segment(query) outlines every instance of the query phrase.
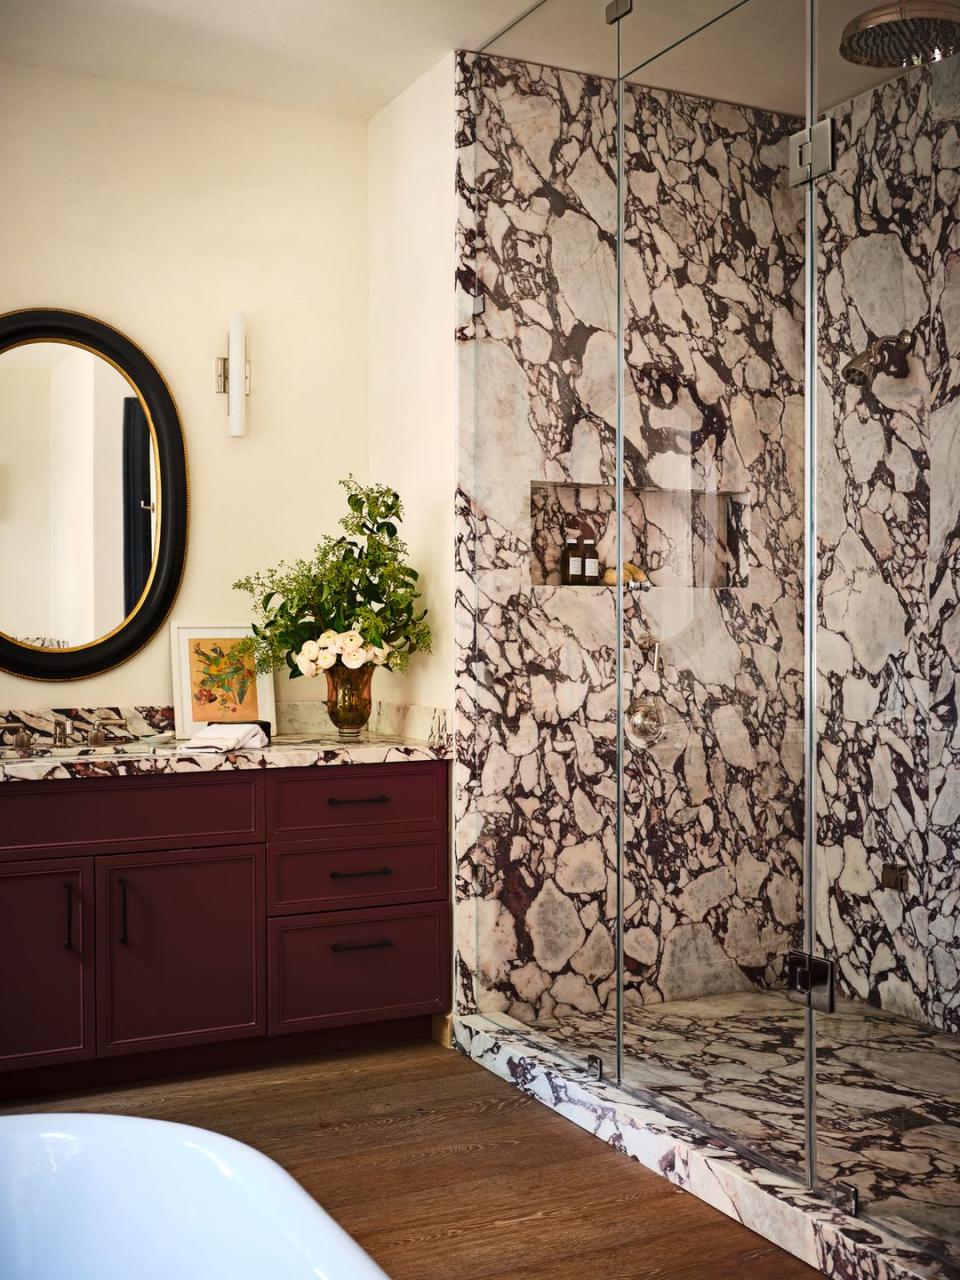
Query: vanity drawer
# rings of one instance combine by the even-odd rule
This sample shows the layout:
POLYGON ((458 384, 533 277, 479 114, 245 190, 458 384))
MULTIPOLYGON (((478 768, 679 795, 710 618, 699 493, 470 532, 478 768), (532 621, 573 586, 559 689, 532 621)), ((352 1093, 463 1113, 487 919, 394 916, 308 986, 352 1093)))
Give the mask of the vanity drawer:
POLYGON ((438 903, 401 908, 388 908, 276 918, 269 921, 269 1032, 279 1034, 447 1011, 449 974, 449 943, 448 904, 438 903))
POLYGON ((75 779, 63 782, 3 783, 0 795, 0 855, 19 856, 66 855, 81 849, 84 853, 140 851, 264 841, 264 807, 261 774, 256 770, 190 777, 162 776, 75 779))
POLYGON ((379 766, 352 765, 311 770, 286 770, 268 774, 268 839, 276 840, 304 838, 312 833, 334 837, 342 832, 360 828, 390 832, 425 826, 446 827, 446 769, 443 763, 428 763, 379 766))
POLYGON ((353 839, 349 844, 306 842, 270 846, 267 865, 268 885, 266 889, 269 915, 425 901, 447 896, 446 836, 438 833, 419 834, 353 839))

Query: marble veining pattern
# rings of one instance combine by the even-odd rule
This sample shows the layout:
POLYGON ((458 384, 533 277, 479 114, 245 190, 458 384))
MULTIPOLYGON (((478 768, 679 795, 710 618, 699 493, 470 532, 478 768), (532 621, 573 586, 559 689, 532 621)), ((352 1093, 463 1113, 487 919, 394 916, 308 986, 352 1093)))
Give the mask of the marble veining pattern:
POLYGON ((625 1154, 747 1226, 835 1280, 958 1280, 958 1268, 928 1250, 910 1243, 875 1222, 847 1216, 821 1196, 807 1191, 795 1179, 761 1166, 696 1126, 658 1108, 655 1102, 642 1101, 614 1085, 592 1079, 540 1033, 509 1018, 468 1015, 455 1019, 456 1044, 466 1055, 625 1154))
POLYGON ((957 127, 960 120, 960 58, 905 75, 836 109, 839 165, 818 184, 821 390, 818 398, 820 573, 817 927, 820 946, 836 959, 843 990, 892 1011, 960 1032, 960 982, 956 950, 960 918, 960 766, 956 692, 960 678, 960 359, 960 238, 957 127), (879 375, 869 390, 847 386, 840 376, 843 364, 877 337, 906 329, 914 338, 907 378, 879 375), (906 873, 905 891, 880 884, 885 863, 906 873))
MULTIPOLYGON (((628 94, 626 483, 652 503, 688 493, 687 576, 627 594, 626 691, 658 696, 667 731, 655 750, 626 753, 626 983, 649 1001, 777 982, 784 952, 797 940, 800 912, 802 359, 801 312, 795 296, 802 255, 799 199, 783 182, 784 143, 795 121, 633 86, 628 94), (727 490, 742 499, 733 523, 750 548, 720 588, 697 579, 690 528, 708 545, 711 506, 727 490), (651 633, 662 640, 662 667, 654 673, 642 640, 651 633)), ((464 997, 527 1020, 606 1008, 614 983, 615 839, 615 612, 610 588, 563 588, 537 554, 549 535, 531 516, 531 484, 607 492, 613 480, 615 401, 615 123, 610 82, 538 66, 464 54, 459 60, 461 420, 458 513, 458 783, 461 967, 464 997)))
MULTIPOLYGON (((856 1187, 862 1214, 876 1215, 914 1244, 960 1263, 960 1044, 956 1037, 851 1000, 841 1000, 835 1015, 817 1020, 818 1172, 826 1184, 856 1187)), ((625 1014, 623 1084, 658 1103, 676 1106, 722 1140, 735 1143, 800 1176, 804 1160, 804 1010, 777 992, 756 992, 630 1007, 625 1014)), ((614 1018, 577 1015, 535 1027, 558 1048, 569 1048, 580 1061, 598 1052, 609 1065, 616 1061, 614 1018)))
POLYGON ((452 745, 443 709, 377 703, 369 730, 358 743, 342 743, 319 713, 323 704, 302 704, 294 719, 304 732, 277 735, 266 748, 233 752, 193 752, 173 738, 173 707, 73 709, 0 712, 0 720, 21 724, 35 735, 31 750, 18 753, 12 745, 16 730, 4 730, 0 736, 0 782, 130 777, 273 768, 299 768, 451 759, 452 745), (87 731, 106 714, 127 719, 126 727, 107 725, 108 745, 101 749, 87 746, 87 731), (53 747, 54 718, 67 719, 71 725, 66 748, 53 747), (429 730, 423 740, 413 736, 412 729, 429 730))
MULTIPOLYGON (((801 943, 803 426, 802 206, 783 180, 786 137, 798 122, 758 111, 631 86, 625 124, 625 484, 630 492, 691 494, 689 505, 735 493, 727 544, 747 548, 725 583, 687 562, 687 575, 626 593, 624 696, 656 695, 667 717, 662 740, 649 750, 628 742, 624 764, 624 971, 634 1048, 627 1071, 648 1074, 647 1092, 692 1112, 681 1141, 662 1112, 623 1127, 606 1085, 588 1086, 551 1042, 590 1052, 612 1024, 616 890, 615 593, 557 584, 560 526, 576 508, 591 510, 608 542, 615 413, 615 153, 610 83, 551 68, 461 54, 458 71, 458 344, 460 403, 456 563, 458 656, 456 750, 458 1004, 465 1045, 480 1061, 777 1241, 831 1276, 891 1278, 952 1275, 928 1247, 949 1242, 956 1205, 956 1098, 930 1066, 956 1073, 956 1052, 933 1028, 956 1029, 960 728, 960 481, 957 374, 960 367, 958 59, 836 109, 843 141, 837 173, 818 184, 822 315, 820 412, 821 478, 819 945, 835 956, 850 1005, 820 1041, 821 1176, 856 1186, 898 1233, 848 1218, 693 1129, 696 1121, 797 1163, 803 1067, 797 1012, 769 1013, 787 948, 801 943), (878 378, 869 397, 845 389, 839 371, 853 353, 909 321, 917 334, 908 380, 878 378), (765 1002, 754 1018, 741 1006, 709 1061, 727 1088, 691 1069, 700 1012, 735 1000, 765 1002), (882 862, 907 863, 907 893, 879 888, 882 862), (662 669, 653 671, 644 636, 662 639, 662 669)), ((685 531, 662 518, 659 570, 681 564, 685 531)), ((651 546, 637 519, 626 522, 641 555, 651 546)))

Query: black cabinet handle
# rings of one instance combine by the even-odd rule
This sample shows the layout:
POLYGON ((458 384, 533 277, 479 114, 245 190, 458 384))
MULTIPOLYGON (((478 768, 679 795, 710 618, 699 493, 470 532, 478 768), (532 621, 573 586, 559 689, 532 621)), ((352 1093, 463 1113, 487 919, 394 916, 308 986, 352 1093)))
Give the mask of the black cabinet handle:
POLYGON ((127 878, 121 875, 118 879, 121 895, 121 925, 119 938, 118 940, 120 944, 127 945, 128 941, 128 915, 127 892, 127 878))
POLYGON ((386 795, 381 794, 367 797, 349 798, 342 798, 332 797, 328 798, 328 805, 335 807, 341 806, 389 803, 390 797, 386 795))
POLYGON ((338 953, 361 950, 380 949, 393 947, 394 943, 389 938, 376 941, 350 944, 348 943, 335 943, 331 944, 331 950, 338 953))
POLYGON ((343 872, 336 870, 332 870, 329 874, 331 879, 336 880, 342 880, 355 878, 379 877, 392 875, 392 868, 384 866, 378 869, 343 872))
POLYGON ((72 933, 73 915, 72 902, 73 886, 72 881, 69 880, 64 883, 65 898, 66 920, 64 947, 65 950, 72 950, 72 933))

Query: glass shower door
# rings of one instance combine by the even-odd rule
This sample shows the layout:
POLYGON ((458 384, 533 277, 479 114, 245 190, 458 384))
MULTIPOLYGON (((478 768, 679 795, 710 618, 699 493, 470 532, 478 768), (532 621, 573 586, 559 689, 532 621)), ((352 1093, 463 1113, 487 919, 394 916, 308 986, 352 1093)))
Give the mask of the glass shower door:
MULTIPOLYGON (((817 1178, 842 1202, 933 1254, 960 1264, 960 995, 957 940, 960 935, 960 757, 957 714, 960 650, 960 55, 908 69, 852 65, 840 55, 843 26, 862 6, 843 5, 838 13, 823 5, 818 32, 819 110, 835 122, 837 157, 835 169, 817 180, 819 543, 818 658, 817 941, 836 966, 837 1013, 817 1019, 817 1178)), ((889 28, 872 43, 878 53, 894 44, 889 28)))
POLYGON ((635 579, 623 583, 623 840, 622 1081, 627 1087, 689 1117, 763 1161, 803 1174, 806 1158, 807 1010, 786 998, 786 954, 804 947, 804 634, 805 192, 790 185, 788 140, 805 123, 808 53, 804 0, 752 0, 738 4, 639 4, 621 24, 623 115, 623 342, 623 556, 635 579))
POLYGON ((470 921, 473 937, 461 951, 476 958, 462 975, 468 1005, 580 1065, 597 1055, 606 1074, 615 1073, 617 878, 616 638, 615 590, 602 582, 616 537, 616 195, 615 34, 598 7, 571 0, 550 0, 461 65, 462 392, 471 397, 472 440, 461 439, 459 639, 465 678, 461 680, 459 846, 461 921, 470 921))

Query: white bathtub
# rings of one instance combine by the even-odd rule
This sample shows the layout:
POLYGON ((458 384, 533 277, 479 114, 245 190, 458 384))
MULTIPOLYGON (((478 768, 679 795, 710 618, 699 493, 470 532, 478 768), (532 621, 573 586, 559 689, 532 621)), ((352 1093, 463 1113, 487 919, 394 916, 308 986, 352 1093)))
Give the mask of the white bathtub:
POLYGON ((66 1114, 38 1114, 0 1118, 0 1278, 7 1280, 235 1280, 384 1280, 385 1274, 278 1164, 250 1147, 209 1131, 184 1125, 130 1117, 66 1114))

